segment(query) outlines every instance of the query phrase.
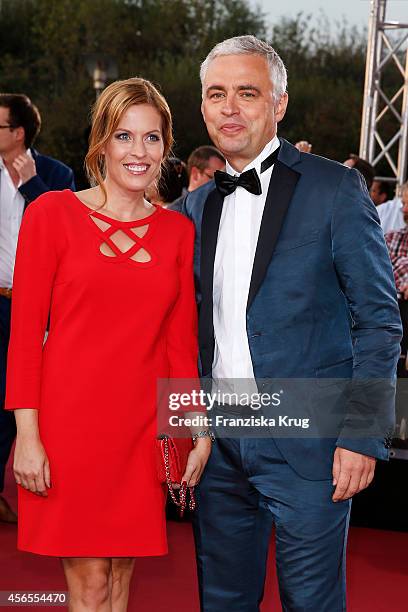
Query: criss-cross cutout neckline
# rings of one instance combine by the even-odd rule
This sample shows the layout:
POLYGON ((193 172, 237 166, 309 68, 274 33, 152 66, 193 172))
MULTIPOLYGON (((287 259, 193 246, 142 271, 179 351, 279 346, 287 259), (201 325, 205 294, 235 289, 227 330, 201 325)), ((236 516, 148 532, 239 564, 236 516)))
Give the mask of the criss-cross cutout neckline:
POLYGON ((107 260, 120 262, 129 260, 140 265, 144 265, 152 263, 154 259, 154 255, 145 242, 150 231, 150 224, 157 216, 161 211, 160 207, 156 206, 154 212, 140 219, 129 221, 122 221, 111 217, 89 207, 76 196, 75 193, 71 192, 75 199, 86 212, 90 221, 93 225, 100 239, 99 251, 101 256, 107 260))

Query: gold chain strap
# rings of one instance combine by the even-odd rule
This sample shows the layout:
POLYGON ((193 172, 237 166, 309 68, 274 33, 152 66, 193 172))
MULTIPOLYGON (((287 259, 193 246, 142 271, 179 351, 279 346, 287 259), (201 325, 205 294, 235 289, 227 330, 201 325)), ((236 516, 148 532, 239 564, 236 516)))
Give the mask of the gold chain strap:
POLYGON ((164 460, 166 479, 168 490, 171 498, 175 505, 179 507, 180 517, 183 517, 187 503, 187 497, 189 492, 189 507, 190 511, 195 511, 196 503, 194 493, 194 487, 187 487, 186 482, 181 483, 179 491, 179 499, 177 499, 175 492, 172 486, 170 471, 169 454, 169 441, 168 437, 164 437, 164 460))

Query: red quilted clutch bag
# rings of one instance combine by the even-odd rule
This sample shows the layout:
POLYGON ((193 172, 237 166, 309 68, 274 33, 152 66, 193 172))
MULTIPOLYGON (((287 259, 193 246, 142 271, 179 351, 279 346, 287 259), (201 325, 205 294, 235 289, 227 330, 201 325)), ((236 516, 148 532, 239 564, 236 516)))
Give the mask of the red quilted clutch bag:
POLYGON ((167 486, 171 499, 179 508, 180 516, 183 516, 188 500, 189 509, 194 510, 196 506, 194 494, 194 487, 187 487, 187 483, 181 481, 187 465, 188 456, 193 447, 193 443, 191 438, 173 438, 165 434, 161 434, 156 441, 157 449, 157 464, 159 481, 167 486), (179 485, 180 489, 173 489, 173 484, 179 485))

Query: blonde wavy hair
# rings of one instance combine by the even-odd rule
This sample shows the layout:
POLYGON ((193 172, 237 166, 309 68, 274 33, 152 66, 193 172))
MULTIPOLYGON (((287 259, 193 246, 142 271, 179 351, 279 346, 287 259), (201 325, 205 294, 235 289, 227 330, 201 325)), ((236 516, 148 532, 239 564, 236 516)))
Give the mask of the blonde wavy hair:
POLYGON ((134 77, 125 80, 121 80, 111 83, 101 94, 92 108, 92 121, 89 139, 89 146, 85 161, 85 167, 87 175, 92 185, 99 185, 104 195, 104 204, 106 203, 107 195, 105 187, 103 183, 106 175, 105 158, 102 150, 116 129, 124 112, 132 105, 148 104, 156 108, 162 118, 162 135, 164 148, 162 168, 171 153, 173 143, 172 118, 169 107, 164 97, 150 81, 138 77, 134 77))

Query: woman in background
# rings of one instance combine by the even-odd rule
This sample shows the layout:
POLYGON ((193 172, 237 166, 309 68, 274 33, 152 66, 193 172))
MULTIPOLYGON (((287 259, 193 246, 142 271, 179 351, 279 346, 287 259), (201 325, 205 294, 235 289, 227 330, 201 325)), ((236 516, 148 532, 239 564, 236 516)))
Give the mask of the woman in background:
MULTIPOLYGON (((194 228, 189 220, 145 201, 143 192, 158 176, 172 145, 172 121, 167 103, 151 83, 137 77, 109 85, 95 104, 86 167, 96 186, 75 194, 69 191, 47 193, 31 204, 24 217, 19 240, 13 288, 13 305, 6 408, 15 411, 18 431, 13 470, 19 487, 19 549, 34 553, 61 557, 70 593, 70 610, 126 611, 134 556, 164 555, 167 551, 164 510, 165 496, 157 477, 155 452, 156 424, 156 382, 158 378, 197 378, 196 310, 192 272, 194 228), (42 346, 49 315, 49 336, 42 346)), ((184 478, 191 487, 197 483, 210 453, 210 438, 199 438, 191 454, 184 478)))

